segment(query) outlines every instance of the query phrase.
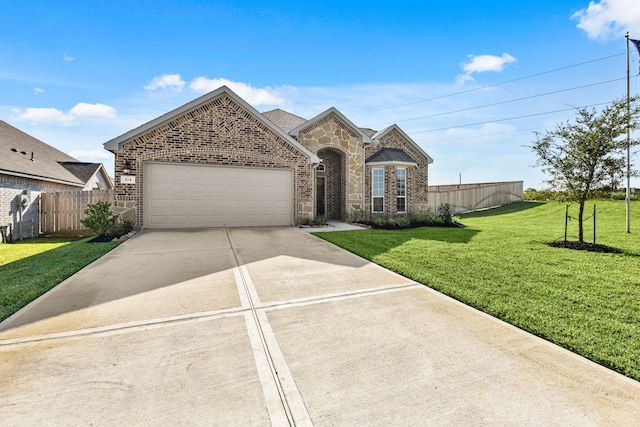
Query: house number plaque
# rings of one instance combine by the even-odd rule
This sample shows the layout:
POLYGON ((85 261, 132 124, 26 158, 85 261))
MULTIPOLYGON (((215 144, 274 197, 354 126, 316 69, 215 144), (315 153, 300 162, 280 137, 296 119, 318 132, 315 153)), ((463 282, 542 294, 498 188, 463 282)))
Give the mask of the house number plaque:
POLYGON ((135 176, 121 176, 121 183, 124 184, 135 184, 135 176))

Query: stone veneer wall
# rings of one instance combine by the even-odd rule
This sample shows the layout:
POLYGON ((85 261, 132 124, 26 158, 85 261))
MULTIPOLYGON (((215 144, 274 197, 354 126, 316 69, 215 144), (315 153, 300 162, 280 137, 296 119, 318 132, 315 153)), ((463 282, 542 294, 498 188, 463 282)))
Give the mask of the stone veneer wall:
MULTIPOLYGON (((428 195, 428 164, 421 154, 395 130, 391 130, 380 142, 371 146, 365 148, 366 158, 383 148, 396 148, 401 149, 414 159, 419 167, 406 167, 407 175, 406 191, 407 197, 407 213, 416 213, 429 210, 428 195)), ((397 214, 396 205, 396 166, 385 166, 385 202, 384 207, 386 215, 392 216, 397 214)), ((369 212, 371 211, 371 193, 372 167, 366 166, 365 185, 366 189, 365 193, 366 205, 369 212)))
POLYGON ((45 192, 68 191, 77 191, 82 189, 80 187, 35 180, 26 178, 0 174, 0 226, 6 226, 11 225, 13 237, 14 241, 23 238, 37 237, 40 232, 40 193, 45 192), (22 221, 20 224, 20 214, 18 204, 18 197, 25 190, 31 190, 31 196, 30 202, 27 207, 22 210, 22 221))
POLYGON ((143 163, 147 161, 156 161, 218 165, 290 168, 294 170, 294 221, 301 222, 314 214, 313 186, 312 181, 314 177, 311 165, 305 155, 262 123, 252 114, 224 94, 212 101, 134 139, 125 143, 122 151, 116 153, 115 166, 115 179, 116 199, 136 201, 137 213, 136 227, 143 227, 144 209, 143 192, 144 186, 143 163), (121 184, 120 179, 126 159, 131 163, 136 180, 136 184, 121 184))
POLYGON ((341 218, 348 217, 356 211, 360 211, 363 207, 364 199, 364 152, 363 145, 358 134, 343 123, 335 114, 331 113, 322 120, 315 122, 309 127, 300 131, 297 140, 316 155, 321 150, 327 148, 340 152, 344 157, 344 175, 345 183, 343 187, 344 195, 341 208, 341 218))

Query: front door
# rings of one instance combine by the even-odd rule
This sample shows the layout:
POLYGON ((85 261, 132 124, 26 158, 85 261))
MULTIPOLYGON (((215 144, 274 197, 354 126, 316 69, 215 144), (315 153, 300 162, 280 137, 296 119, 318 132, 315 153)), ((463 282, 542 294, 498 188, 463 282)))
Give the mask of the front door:
POLYGON ((326 177, 317 177, 316 186, 316 216, 326 216, 326 177))

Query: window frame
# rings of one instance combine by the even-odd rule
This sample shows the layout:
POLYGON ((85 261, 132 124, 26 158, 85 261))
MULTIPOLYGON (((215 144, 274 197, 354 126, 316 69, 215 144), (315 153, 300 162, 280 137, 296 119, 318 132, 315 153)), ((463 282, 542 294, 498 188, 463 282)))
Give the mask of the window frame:
POLYGON ((376 167, 372 168, 371 193, 371 211, 374 213, 384 213, 384 199, 385 181, 385 177, 384 168, 376 167), (376 210, 376 200, 380 200, 381 210, 376 210), (378 176, 378 180, 376 180, 376 172, 380 172, 380 175, 378 176), (376 195, 381 193, 381 195, 376 195))
POLYGON ((396 170, 396 213, 407 213, 407 169, 403 167, 397 167, 396 170), (402 180, 403 187, 401 190, 400 185, 400 179, 399 174, 402 170, 403 176, 403 182, 402 180), (400 201, 402 203, 403 209, 400 211, 399 206, 400 201), (401 192, 402 189, 402 195, 400 194, 401 192))

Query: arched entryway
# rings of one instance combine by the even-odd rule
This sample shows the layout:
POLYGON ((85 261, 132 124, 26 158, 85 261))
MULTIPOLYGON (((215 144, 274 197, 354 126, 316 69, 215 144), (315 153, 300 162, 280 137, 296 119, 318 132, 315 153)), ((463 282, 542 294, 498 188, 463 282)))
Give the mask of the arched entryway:
POLYGON ((336 149, 326 148, 318 151, 317 155, 322 161, 321 166, 318 168, 316 177, 316 215, 320 216, 324 216, 328 219, 336 219, 343 220, 346 214, 345 210, 346 202, 345 188, 346 184, 345 163, 345 155, 336 149))

